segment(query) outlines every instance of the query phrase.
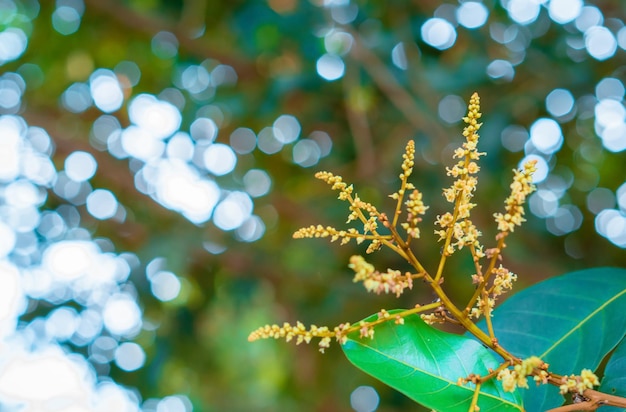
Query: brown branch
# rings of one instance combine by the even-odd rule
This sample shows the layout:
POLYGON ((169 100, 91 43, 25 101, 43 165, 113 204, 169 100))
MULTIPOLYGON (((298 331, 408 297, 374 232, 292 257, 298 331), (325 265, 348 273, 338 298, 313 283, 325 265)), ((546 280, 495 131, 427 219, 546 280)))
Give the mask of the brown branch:
POLYGON ((546 412, 564 412, 587 411, 595 411, 599 407, 603 405, 598 405, 594 402, 589 401, 585 401, 580 403, 572 404, 552 409, 546 412))
POLYGON ((424 128, 426 122, 421 113, 413 98, 396 80, 376 54, 375 54, 364 45, 358 34, 353 32, 354 42, 351 52, 351 56, 356 60, 360 62, 365 70, 372 78, 382 92, 386 94, 389 99, 415 128, 419 130, 424 128))
MULTIPOLYGON (((430 83, 422 80, 425 70, 421 56, 420 50, 414 40, 415 37, 411 28, 410 13, 400 13, 397 17, 397 36, 403 43, 408 66, 407 73, 407 79, 412 91, 417 97, 421 101, 429 108, 431 115, 436 115, 438 112, 438 106, 440 99, 440 92, 431 87, 430 83)), ((432 9, 421 11, 424 13, 432 13, 432 9)))
POLYGON ((445 131, 437 122, 425 115, 416 103, 414 97, 409 94, 398 82, 394 76, 376 54, 367 48, 364 44, 358 33, 351 31, 354 41, 351 51, 351 56, 356 60, 360 62, 362 66, 383 93, 387 96, 389 100, 404 116, 409 123, 417 130, 422 131, 427 130, 429 133, 438 135, 436 139, 431 139, 433 143, 443 148, 449 139, 445 131))
POLYGON ((599 407, 604 406, 626 407, 626 398, 607 394, 591 389, 584 390, 583 396, 588 399, 587 401, 559 407, 552 409, 546 412, 562 412, 585 411, 596 411, 599 407))
POLYGON ((358 82, 358 69, 352 65, 347 65, 347 74, 343 77, 344 95, 344 102, 348 124, 351 132, 357 154, 357 164, 358 176, 362 179, 366 179, 372 177, 377 170, 376 163, 376 158, 373 143, 372 135, 365 110, 359 107, 355 107, 352 98, 354 91, 359 87, 358 82))
POLYGON ((188 36, 195 36, 198 32, 204 28, 204 21, 207 9, 207 0, 184 0, 180 19, 178 23, 178 29, 182 32, 187 33, 188 36))
POLYGON ((201 59, 212 58, 231 66, 235 69, 240 79, 253 80, 260 77, 256 67, 243 59, 213 48, 209 44, 209 40, 206 36, 196 39, 190 37, 189 29, 156 17, 148 16, 137 12, 115 0, 86 0, 88 14, 92 11, 106 15, 129 29, 146 34, 151 37, 161 31, 167 31, 172 33, 176 36, 181 48, 201 59))

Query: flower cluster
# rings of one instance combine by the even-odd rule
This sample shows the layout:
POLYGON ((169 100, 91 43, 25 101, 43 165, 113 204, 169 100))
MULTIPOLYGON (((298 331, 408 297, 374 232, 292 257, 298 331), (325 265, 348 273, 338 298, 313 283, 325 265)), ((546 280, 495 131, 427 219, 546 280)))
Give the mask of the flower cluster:
MULTIPOLYGON (((347 223, 358 222, 362 227, 338 230, 331 226, 313 225, 299 229, 294 233, 293 238, 328 238, 332 242, 339 241, 342 245, 354 240, 359 244, 368 241, 367 254, 385 246, 394 251, 412 266, 411 272, 389 269, 382 273, 358 254, 350 258, 349 266, 354 272, 353 282, 362 282, 367 292, 394 294, 398 296, 417 285, 416 279, 422 278, 425 285, 430 285, 438 297, 431 303, 392 313, 382 308, 377 315, 377 319, 353 324, 345 323, 333 328, 312 326, 308 328, 299 322, 295 325, 266 325, 252 332, 249 337, 250 341, 267 338, 294 340, 297 344, 317 338, 322 353, 334 339, 342 344, 346 343, 349 335, 373 339, 377 326, 385 322, 403 324, 406 316, 417 314, 428 324, 450 322, 459 323, 485 343, 508 360, 484 380, 497 376, 506 391, 512 391, 519 387, 528 387, 527 377, 532 375, 537 383, 548 383, 548 365, 535 356, 521 361, 504 356, 495 346, 497 339, 491 323, 492 312, 499 297, 511 289, 518 277, 502 266, 495 267, 505 246, 504 238, 524 221, 523 205, 527 197, 534 189, 531 178, 536 166, 531 161, 515 173, 510 195, 505 202, 505 212, 494 214, 498 227, 497 246, 484 251, 479 241, 481 233, 470 219, 471 210, 477 205, 472 200, 477 187, 478 161, 485 154, 478 151, 479 130, 481 126, 480 98, 475 92, 469 102, 467 116, 463 118, 466 125, 463 131, 464 141, 454 152, 455 164, 445 170, 455 181, 442 191, 445 199, 454 205, 453 211, 436 216, 436 232, 444 242, 443 251, 436 273, 431 275, 414 254, 411 241, 420 237, 419 225, 428 208, 422 200, 422 194, 408 179, 413 172, 415 157, 415 142, 409 141, 406 146, 399 176, 401 186, 389 196, 395 201, 395 209, 389 215, 379 212, 375 206, 361 199, 352 186, 330 172, 318 172, 315 176, 339 192, 338 198, 349 205, 347 223), (475 270, 472 280, 476 288, 463 311, 453 303, 443 289, 445 264, 448 257, 462 248, 468 248, 474 260, 475 270), (477 318, 485 315, 488 332, 483 333, 470 318, 477 318), (483 267, 481 261, 486 257, 490 262, 483 267)), ((580 377, 565 377, 561 391, 573 391, 593 384, 595 375, 583 371, 580 377)), ((481 382, 480 377, 474 375, 472 382, 481 382)))
POLYGON ((499 232, 504 233, 514 232, 515 226, 519 226, 526 220, 523 218, 524 212, 523 205, 528 195, 534 191, 535 187, 532 183, 532 175, 536 170, 536 161, 530 161, 523 165, 522 170, 514 170, 514 178, 513 182, 510 186, 511 190, 511 194, 505 201, 505 213, 495 213, 494 217, 497 224, 499 232))
POLYGON ((362 282, 368 292, 373 292, 377 294, 383 293, 394 293, 398 298, 407 288, 412 290, 413 284, 413 278, 421 275, 413 275, 409 272, 403 274, 397 270, 388 269, 387 273, 382 273, 376 270, 373 265, 365 261, 364 257, 355 255, 350 258, 349 268, 353 269, 355 273, 353 280, 355 282, 362 282))
POLYGON ((451 168, 447 168, 447 175, 456 179, 451 186, 443 190, 443 194, 447 201, 455 204, 454 212, 437 216, 436 224, 442 229, 434 231, 440 236, 440 240, 446 240, 444 255, 451 255, 455 250, 459 250, 466 246, 473 246, 481 258, 482 250, 478 238, 481 234, 469 218, 470 212, 476 205, 471 200, 477 185, 476 175, 480 169, 476 161, 485 154, 477 151, 477 145, 479 137, 478 131, 482 124, 477 121, 481 118, 480 107, 480 98, 475 92, 471 97, 467 116, 462 119, 467 125, 462 133, 466 140, 461 147, 455 150, 453 158, 461 159, 451 168))
POLYGON ((335 327, 332 331, 327 327, 319 327, 312 325, 307 329, 301 322, 297 322, 295 326, 285 322, 283 326, 275 325, 265 325, 250 333, 247 341, 252 342, 261 339, 273 338, 276 339, 284 338, 288 343, 295 338, 297 344, 304 342, 308 344, 313 338, 320 338, 318 345, 322 354, 326 348, 328 348, 333 337, 339 342, 343 344, 347 339, 346 335, 351 326, 348 322, 335 327))
POLYGON ((535 372, 534 380, 538 383, 546 383, 548 375, 546 371, 548 365, 544 363, 541 359, 535 356, 531 356, 520 363, 514 366, 512 370, 508 368, 503 369, 497 374, 497 379, 501 381, 504 390, 508 392, 513 392, 517 387, 524 388, 528 388, 527 377, 535 372))
POLYGON ((573 375, 567 376, 562 376, 562 385, 559 387, 561 395, 570 392, 576 392, 581 394, 587 389, 591 389, 595 386, 598 386, 600 383, 598 378, 591 370, 587 369, 582 369, 580 376, 573 375))
POLYGON ((337 176, 329 172, 324 171, 320 171, 315 174, 315 178, 322 180, 331 186, 332 190, 338 190, 340 193, 338 197, 341 200, 348 200, 353 192, 353 186, 348 184, 343 181, 341 176, 337 176))
POLYGON ((406 180, 411 174, 413 170, 414 163, 415 149, 415 144, 412 140, 408 142, 403 155, 403 162, 401 166, 402 172, 399 177, 402 181, 406 181, 406 180))
POLYGON ((298 230, 293 234, 293 238, 297 239, 308 238, 322 238, 331 237, 331 243, 341 238, 341 245, 348 243, 354 237, 359 245, 361 243, 366 239, 356 229, 352 228, 345 230, 338 230, 330 226, 312 225, 298 230))

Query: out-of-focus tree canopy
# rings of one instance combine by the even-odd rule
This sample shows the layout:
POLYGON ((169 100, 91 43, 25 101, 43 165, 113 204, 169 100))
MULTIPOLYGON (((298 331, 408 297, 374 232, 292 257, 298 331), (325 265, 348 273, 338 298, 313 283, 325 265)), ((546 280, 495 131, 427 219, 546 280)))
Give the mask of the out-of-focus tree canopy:
MULTIPOLYGON (((292 240, 291 233, 300 227, 318 223, 342 226, 348 212, 326 185, 311 177, 316 169, 332 170, 355 184, 360 196, 384 209, 397 183, 402 151, 408 139, 416 139, 417 153, 413 180, 429 206, 416 251, 426 265, 437 263, 440 246, 429 228, 446 206, 440 189, 450 183, 444 172, 461 140, 462 118, 471 92, 480 92, 484 122, 479 149, 485 152, 473 216, 487 243, 496 233, 491 214, 502 209, 513 168, 526 159, 538 160, 537 191, 529 200, 528 222, 508 240, 507 265, 519 275, 518 289, 552 275, 582 267, 626 265, 626 198, 625 17, 622 2, 570 0, 405 1, 323 0, 0 0, 0 398, 1 410, 76 411, 374 411, 421 410, 407 399, 351 367, 335 346, 322 355, 314 348, 267 341, 248 344, 246 335, 261 324, 284 321, 334 325, 363 318, 383 308, 408 307, 433 298, 415 293, 400 298, 369 296, 351 281, 347 258, 364 250, 312 240, 292 240)), ((471 262, 453 258, 446 282, 459 282, 456 298, 467 298, 466 282, 453 274, 471 272, 471 262)), ((378 268, 403 266, 396 256, 383 252, 373 260, 378 268)))

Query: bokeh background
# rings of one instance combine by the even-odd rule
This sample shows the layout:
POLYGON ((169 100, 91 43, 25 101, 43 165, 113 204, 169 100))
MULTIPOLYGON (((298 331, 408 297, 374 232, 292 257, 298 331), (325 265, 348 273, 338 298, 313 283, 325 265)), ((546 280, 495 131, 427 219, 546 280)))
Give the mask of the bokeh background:
MULTIPOLYGON (((421 411, 420 407, 352 367, 334 345, 322 356, 315 347, 271 341, 247 343, 248 332, 263 324, 301 321, 330 326, 359 320, 379 310, 430 302, 433 296, 416 290, 400 298, 368 295, 352 282, 347 258, 365 250, 353 244, 341 247, 319 240, 292 240, 292 232, 315 222, 342 227, 348 211, 313 173, 321 169, 334 171, 355 184, 361 197, 385 208, 393 207, 386 195, 396 190, 401 156, 407 139, 416 139, 417 153, 413 180, 429 206, 416 252, 427 269, 438 263, 440 246, 429 228, 446 206, 440 189, 450 183, 443 170, 461 141, 462 119, 471 92, 480 92, 484 117, 480 150, 489 153, 483 160, 474 218, 490 246, 495 232, 491 214, 501 209, 513 168, 529 158, 538 160, 537 191, 529 200, 528 222, 509 239, 504 263, 519 276, 518 289, 550 276, 585 267, 626 265, 626 208, 625 7, 622 1, 543 0, 421 1, 311 0, 0 0, 0 411, 128 411, 173 412, 208 411, 421 411)), ((457 256, 446 271, 446 285, 459 303, 467 298, 471 261, 457 256)), ((383 251, 370 258, 379 269, 405 267, 395 255, 383 251)))

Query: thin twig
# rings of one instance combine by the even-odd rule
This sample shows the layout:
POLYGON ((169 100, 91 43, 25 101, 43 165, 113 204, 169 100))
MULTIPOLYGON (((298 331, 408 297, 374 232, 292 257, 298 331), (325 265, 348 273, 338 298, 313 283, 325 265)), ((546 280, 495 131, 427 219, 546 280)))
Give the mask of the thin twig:
POLYGON ((354 42, 351 52, 351 56, 360 62, 363 68, 371 77, 380 90, 384 93, 392 104, 403 114, 407 121, 419 131, 428 130, 429 133, 437 135, 435 139, 431 139, 434 143, 441 142, 440 144, 445 144, 449 139, 447 134, 437 122, 425 115, 415 102, 415 98, 408 93, 398 82, 392 73, 385 65, 378 56, 365 46, 359 34, 354 31, 348 29, 354 38, 354 42))
POLYGON ((346 112, 346 116, 352 136, 357 154, 357 171, 360 178, 364 179, 372 177, 377 171, 376 163, 377 159, 375 154, 372 135, 367 116, 365 111, 354 107, 351 99, 351 95, 358 86, 358 69, 351 64, 347 64, 346 74, 343 78, 344 94, 344 104, 346 112))
POLYGON ((487 290, 483 286, 482 291, 483 307, 483 311, 489 335, 491 339, 495 341, 495 333, 493 328, 492 319, 492 309, 488 302, 489 296, 487 290))
POLYGON ((479 394, 480 394, 481 382, 478 382, 474 385, 476 385, 472 399, 472 401, 468 410, 468 412, 474 412, 480 409, 477 409, 477 405, 479 394))

